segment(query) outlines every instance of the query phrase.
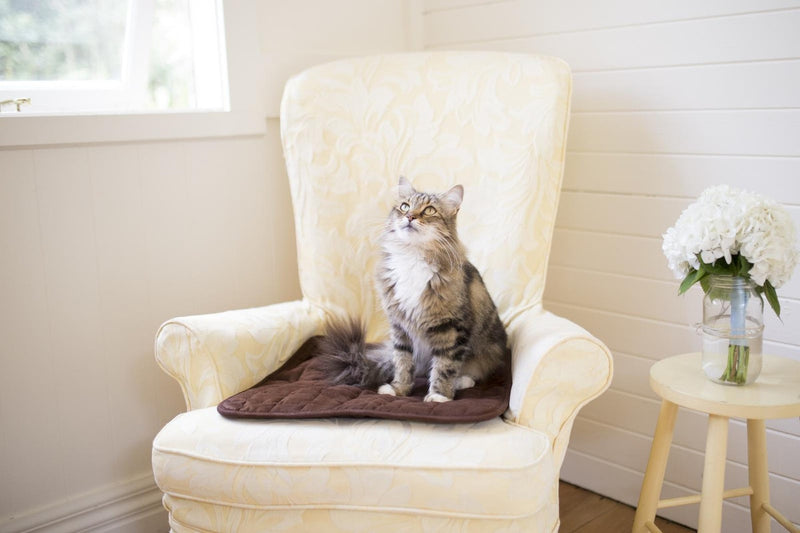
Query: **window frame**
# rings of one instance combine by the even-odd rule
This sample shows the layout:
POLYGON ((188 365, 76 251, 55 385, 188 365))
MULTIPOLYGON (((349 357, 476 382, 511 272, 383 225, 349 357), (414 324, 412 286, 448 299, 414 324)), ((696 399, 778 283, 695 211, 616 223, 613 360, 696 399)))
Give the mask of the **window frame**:
MULTIPOLYGON (((221 25, 219 35, 225 44, 226 54, 218 58, 227 68, 227 84, 223 84, 223 101, 229 104, 223 109, 205 109, 150 111, 99 111, 32 113, 17 112, 4 106, 0 116, 0 148, 42 145, 74 144, 198 138, 251 135, 263 135, 266 131, 266 116, 263 95, 252 86, 263 86, 262 73, 252 67, 255 60, 261 66, 260 53, 254 56, 252 43, 257 41, 258 22, 251 16, 252 5, 246 2, 231 0, 217 0, 217 9, 221 10, 218 20, 221 25)), ((27 96, 19 93, 16 97, 27 96)))

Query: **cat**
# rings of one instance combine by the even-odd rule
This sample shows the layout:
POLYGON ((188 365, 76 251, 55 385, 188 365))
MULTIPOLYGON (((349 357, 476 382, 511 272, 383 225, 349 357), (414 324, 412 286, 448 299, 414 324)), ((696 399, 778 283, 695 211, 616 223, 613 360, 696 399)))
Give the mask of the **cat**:
POLYGON ((364 326, 355 320, 338 320, 329 324, 320 349, 326 374, 332 383, 355 385, 375 389, 381 394, 407 396, 411 392, 416 375, 428 375, 428 390, 424 402, 444 402, 452 400, 458 390, 469 388, 490 375, 503 363, 507 347, 507 335, 494 303, 478 271, 467 259, 465 249, 457 236, 456 221, 465 190, 459 184, 440 194, 420 192, 403 176, 399 180, 397 201, 391 210, 380 238, 380 255, 376 282, 382 305, 391 327, 391 339, 381 344, 366 344, 364 326))

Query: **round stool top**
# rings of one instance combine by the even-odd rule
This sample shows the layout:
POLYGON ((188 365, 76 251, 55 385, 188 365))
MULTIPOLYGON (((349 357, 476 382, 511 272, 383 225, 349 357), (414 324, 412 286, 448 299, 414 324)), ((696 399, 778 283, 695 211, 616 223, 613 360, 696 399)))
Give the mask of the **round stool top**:
POLYGON ((700 353, 691 353, 666 358, 654 364, 650 371, 650 384, 652 389, 664 399, 684 407, 716 415, 754 419, 770 419, 800 416, 800 361, 775 356, 763 355, 762 371, 756 382, 745 386, 735 386, 716 384, 706 377, 702 369, 700 353))

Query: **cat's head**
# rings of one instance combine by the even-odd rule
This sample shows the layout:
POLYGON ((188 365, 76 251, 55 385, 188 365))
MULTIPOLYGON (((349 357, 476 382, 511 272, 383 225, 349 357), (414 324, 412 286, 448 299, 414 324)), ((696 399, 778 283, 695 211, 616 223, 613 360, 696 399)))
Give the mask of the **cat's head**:
POLYGON ((453 187, 444 193, 436 194, 417 191, 406 178, 400 177, 398 187, 398 195, 397 200, 389 216, 388 225, 389 232, 398 240, 412 244, 423 244, 447 239, 456 240, 456 216, 460 208, 463 197, 463 188, 460 184, 453 187))

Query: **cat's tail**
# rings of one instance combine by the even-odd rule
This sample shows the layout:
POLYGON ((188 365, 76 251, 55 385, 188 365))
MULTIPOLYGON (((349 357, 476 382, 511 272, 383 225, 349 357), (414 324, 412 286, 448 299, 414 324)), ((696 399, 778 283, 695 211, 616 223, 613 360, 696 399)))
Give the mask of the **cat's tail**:
POLYGON ((338 318, 329 321, 324 335, 319 344, 319 352, 317 356, 320 360, 320 367, 331 383, 338 384, 355 385, 371 389, 376 389, 383 384, 390 382, 393 377, 392 350, 384 344, 366 343, 366 327, 355 318, 343 319, 338 318))

